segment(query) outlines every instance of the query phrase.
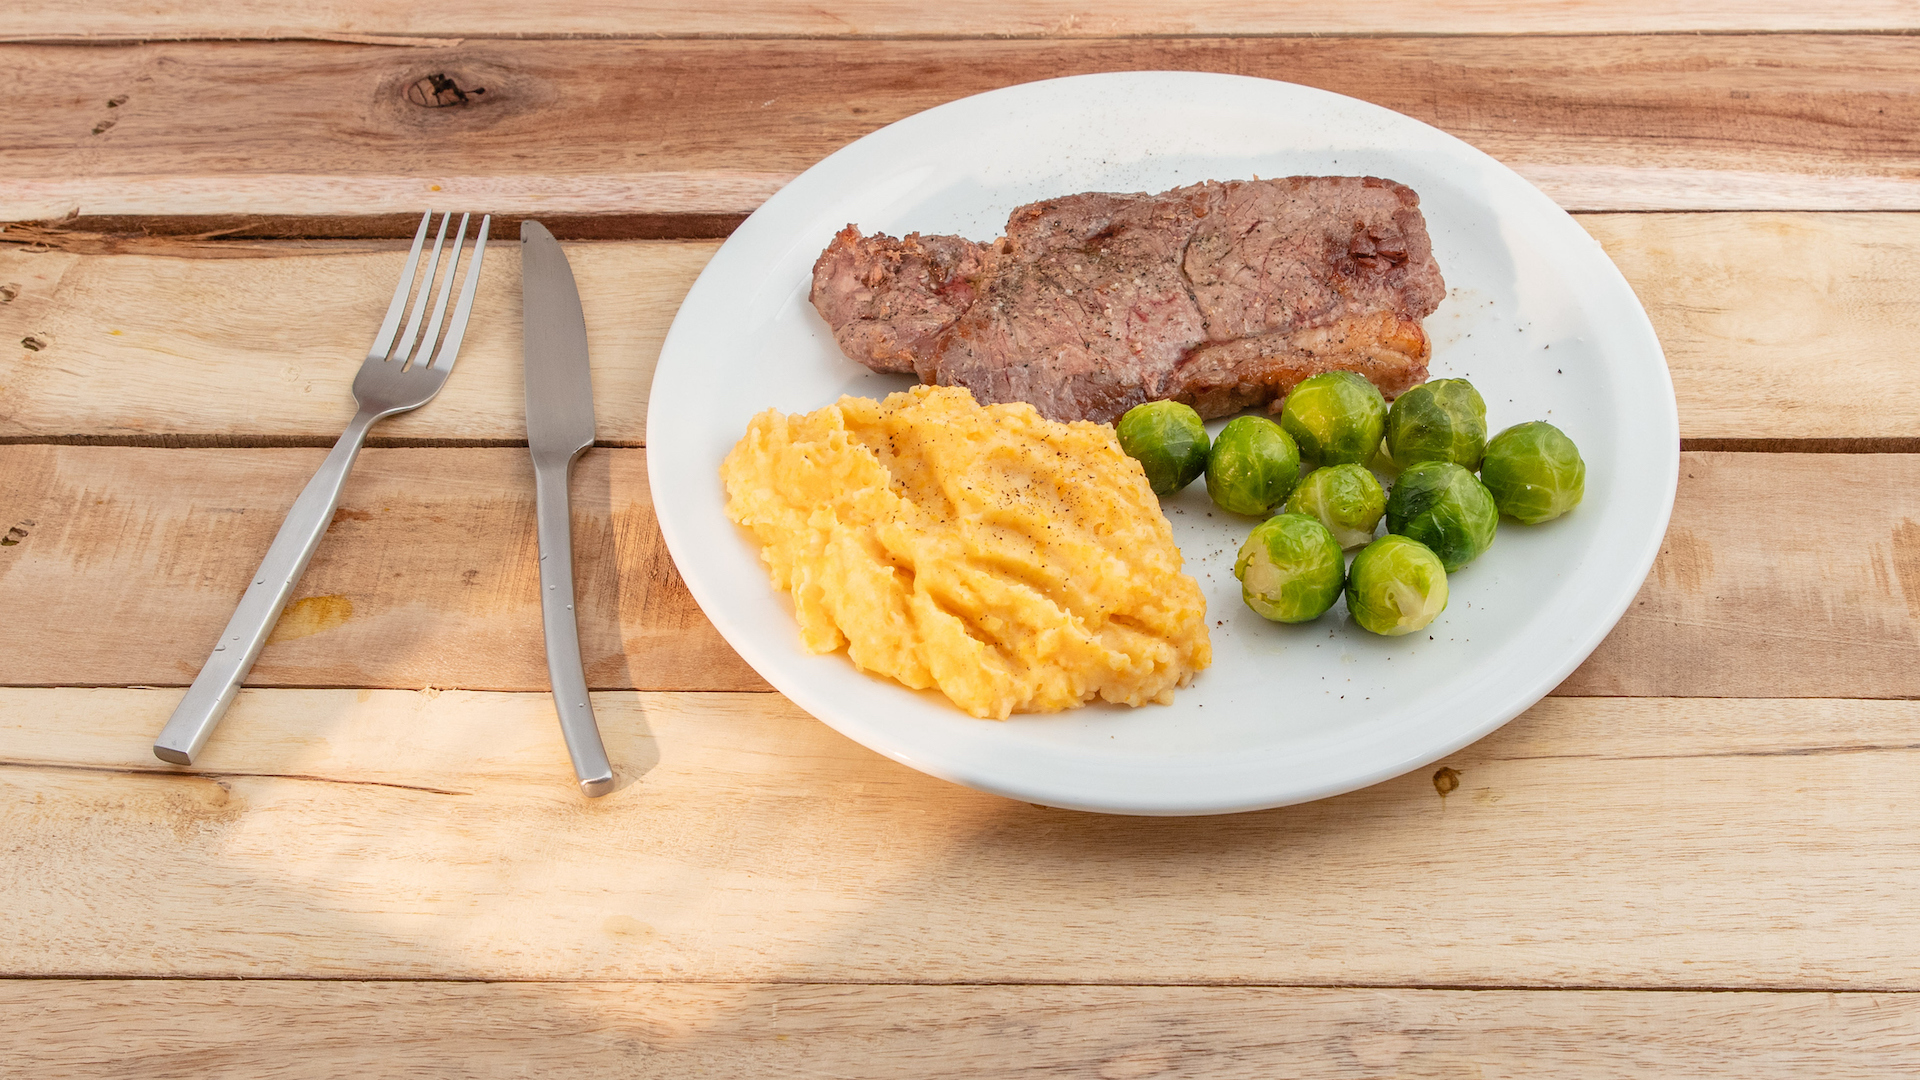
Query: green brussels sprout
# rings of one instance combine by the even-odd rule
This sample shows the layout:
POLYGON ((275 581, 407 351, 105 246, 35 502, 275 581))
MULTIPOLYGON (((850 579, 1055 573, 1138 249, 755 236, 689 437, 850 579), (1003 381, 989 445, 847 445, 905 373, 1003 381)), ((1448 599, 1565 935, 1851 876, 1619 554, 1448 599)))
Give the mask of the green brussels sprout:
POLYGON ((1345 592, 1350 616, 1366 630, 1386 636, 1399 636, 1424 628, 1442 612, 1449 601, 1446 573, 1438 556, 1418 541, 1390 533, 1372 542, 1356 556, 1349 573, 1345 592))
POLYGON ((1305 379, 1288 394, 1280 414, 1281 427, 1296 441, 1303 462, 1310 468, 1322 465, 1365 464, 1382 439, 1387 417, 1387 406, 1379 390, 1363 376, 1349 371, 1330 371, 1305 379))
POLYGON ((1167 497, 1182 490, 1206 470, 1210 444, 1208 435, 1197 412, 1189 406, 1175 401, 1163 400, 1141 404, 1129 410, 1116 425, 1116 434, 1122 450, 1141 464, 1156 496, 1167 497))
POLYGON ((1442 379, 1418 385, 1397 397, 1388 416, 1386 435, 1389 451, 1397 466, 1403 469, 1422 461, 1450 461, 1471 471, 1479 468, 1486 444, 1487 434, 1484 400, 1474 387, 1464 379, 1442 379))
POLYGON ((1585 465, 1573 441, 1551 424, 1538 421, 1518 425, 1501 432, 1488 444, 1481 476, 1499 511, 1530 525, 1556 518, 1579 504, 1584 492, 1585 465))
POLYGON ((1499 516, 1493 497, 1473 474, 1453 462, 1429 461, 1415 464, 1401 473, 1385 503, 1389 532, 1417 540, 1434 552, 1450 574, 1471 562, 1493 543, 1499 516))
POLYGON ((1215 504, 1228 511, 1249 516, 1263 516, 1284 502, 1299 477, 1299 454, 1295 442, 1276 423, 1262 416, 1239 416, 1229 422, 1216 437, 1206 468, 1207 490, 1215 504))
POLYGON ((1242 583, 1243 599, 1252 610, 1269 620, 1290 623, 1306 622, 1325 613, 1340 596, 1345 577, 1345 555, 1329 530, 1318 519, 1302 514, 1286 513, 1267 519, 1254 528, 1238 553, 1233 573, 1242 583))
POLYGON ((1310 515, 1325 525, 1342 548, 1351 549, 1368 543, 1385 510, 1386 495, 1377 479, 1365 467, 1355 464, 1343 464, 1312 471, 1299 483, 1286 504, 1287 512, 1310 515))

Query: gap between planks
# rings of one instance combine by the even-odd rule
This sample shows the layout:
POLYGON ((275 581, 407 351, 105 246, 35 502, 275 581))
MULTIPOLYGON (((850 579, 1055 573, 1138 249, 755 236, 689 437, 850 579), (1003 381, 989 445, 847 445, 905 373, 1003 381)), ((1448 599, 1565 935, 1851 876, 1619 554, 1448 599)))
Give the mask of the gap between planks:
MULTIPOLYGON (((177 449, 330 448, 335 440, 320 436, 241 435, 107 435, 61 434, 0 436, 0 445, 42 445, 177 449)), ((1873 437, 1869 438, 1738 439, 1708 438, 1679 440, 1681 452, 1724 452, 1766 454, 1920 454, 1920 437, 1873 437)), ((370 437, 363 444, 369 448, 402 449, 495 448, 528 448, 525 440, 446 437, 442 438, 370 437)), ((643 440, 596 440, 592 446, 605 449, 644 449, 643 440)))
MULTIPOLYGON (((0 223, 0 243, 92 254, 149 252, 218 258, 217 247, 246 241, 331 242, 394 240, 410 241, 419 222, 418 213, 397 213, 381 215, 138 215, 116 216, 76 215, 56 220, 0 223)), ((747 213, 642 214, 612 212, 593 214, 493 214, 493 236, 515 238, 524 219, 538 220, 563 242, 649 240, 724 240, 745 220, 747 213)))
POLYGON ((1247 987, 849 984, 433 983, 247 981, 224 983, 119 981, 11 983, 0 989, 0 1009, 14 1019, 24 1048, 16 1063, 33 1075, 54 1075, 79 1066, 91 1077, 210 1078, 408 1074, 523 1077, 530 1060, 554 1078, 813 1075, 864 1078, 1212 1076, 1317 1078, 1389 1075, 1416 1080, 1477 1076, 1783 1078, 1817 1074, 1841 1080, 1890 1076, 1908 1064, 1918 1009, 1910 996, 1849 992, 1812 998, 1770 993, 1485 991, 1247 987))
POLYGON ((1317 30, 1299 27, 1245 32, 1211 30, 1082 34, 1033 32, 999 33, 924 32, 823 34, 747 33, 467 33, 455 36, 428 37, 393 34, 357 34, 320 31, 257 34, 159 33, 137 36, 73 35, 0 35, 0 46, 127 47, 157 44, 343 44, 410 49, 447 49, 494 42, 589 43, 778 43, 825 40, 858 43, 964 44, 984 42, 1107 43, 1184 41, 1202 37, 1252 41, 1322 37, 1374 41, 1491 37, 1560 39, 1685 37, 1690 38, 1785 36, 1808 37, 1901 37, 1920 33, 1919 18, 1912 27, 1891 24, 1743 26, 1735 25, 1713 29, 1659 28, 1652 29, 1549 27, 1528 31, 1503 31, 1460 26, 1438 29, 1317 30))
POLYGON ((175 974, 17 974, 0 972, 0 984, 170 983, 199 984, 289 985, 454 986, 557 988, 643 987, 656 988, 755 988, 803 990, 813 988, 1052 989, 1302 991, 1395 991, 1476 994, 1704 994, 1808 995, 1865 994, 1920 997, 1920 990, 1892 985, 1849 985, 1845 990, 1809 986, 1671 985, 1628 986, 1561 984, 1442 984, 1411 982, 1159 981, 1063 981, 1051 979, 1009 980, 979 979, 952 980, 822 979, 756 981, 735 979, 651 978, 500 977, 436 975, 408 976, 280 975, 269 977, 175 974))
POLYGON ((430 47, 466 40, 571 40, 794 37, 869 40, 1075 38, 1222 35, 1456 36, 1466 34, 1690 34, 1781 32, 1877 33, 1920 29, 1911 5, 1895 0, 1864 0, 1820 7, 1797 0, 1712 0, 1681 5, 1601 0, 1564 0, 1551 4, 1486 3, 1470 0, 1410 3, 1405 0, 1364 0, 1338 5, 1291 0, 1256 5, 1210 0, 1172 6, 1140 0, 1111 0, 1094 8, 1075 0, 1035 0, 1017 6, 973 0, 936 5, 884 0, 840 0, 804 5, 758 0, 711 8, 644 0, 638 3, 525 4, 504 0, 475 0, 452 10, 384 0, 354 0, 315 11, 222 0, 182 9, 77 0, 51 0, 16 14, 2 41, 108 42, 157 40, 311 40, 430 47))
MULTIPOLYGON (((0 222, 0 250, 62 251, 77 254, 148 254, 187 258, 259 257, 274 254, 273 244, 332 244, 340 251, 364 244, 363 250, 388 250, 382 241, 409 240, 418 224, 418 214, 358 216, 240 215, 170 215, 103 217, 80 215, 49 221, 0 222)), ((543 215, 536 219, 567 243, 662 240, 725 240, 745 221, 746 213, 629 215, 610 213, 590 215, 543 215)), ((1749 214, 1763 211, 1741 209, 1612 210, 1571 210, 1576 218, 1613 214, 1749 214)), ((502 236, 516 235, 520 223, 532 215, 495 215, 495 232, 502 236)), ((1814 214, 1864 212, 1839 208, 1817 208, 1784 212, 1814 214)), ((1863 211, 1879 214, 1920 214, 1920 208, 1894 208, 1863 211)))

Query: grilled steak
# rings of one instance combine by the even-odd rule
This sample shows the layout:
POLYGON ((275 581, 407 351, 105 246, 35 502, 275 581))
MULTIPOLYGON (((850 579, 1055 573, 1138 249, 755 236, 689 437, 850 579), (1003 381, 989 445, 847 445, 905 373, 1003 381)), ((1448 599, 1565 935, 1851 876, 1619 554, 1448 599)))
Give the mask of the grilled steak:
POLYGON ((878 371, 916 373, 924 382, 967 387, 981 403, 1027 401, 1050 419, 1113 421, 1136 403, 1166 398, 1183 401, 1210 417, 1265 403, 1275 409, 1294 384, 1320 371, 1343 369, 1365 374, 1390 398, 1425 379, 1430 346, 1420 322, 1445 296, 1415 192, 1401 184, 1373 177, 1294 177, 1276 180, 1208 182, 1155 195, 1083 193, 1017 208, 1003 238, 987 245, 952 236, 864 236, 852 224, 836 236, 814 266, 811 299, 847 355, 878 371))

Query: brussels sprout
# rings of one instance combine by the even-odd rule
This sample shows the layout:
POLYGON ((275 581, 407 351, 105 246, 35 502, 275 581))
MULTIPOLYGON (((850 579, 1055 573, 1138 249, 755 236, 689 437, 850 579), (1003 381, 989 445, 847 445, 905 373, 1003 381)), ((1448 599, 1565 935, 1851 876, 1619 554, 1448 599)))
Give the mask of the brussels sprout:
POLYGON ((1123 451, 1141 463, 1154 493, 1163 498, 1183 489, 1205 471, 1209 452, 1209 438, 1197 412, 1189 406, 1175 401, 1163 400, 1143 404, 1130 409, 1116 425, 1116 435, 1123 451))
POLYGON ((1493 541, 1498 522, 1498 511, 1491 495, 1472 473, 1452 462, 1430 461, 1416 464, 1401 473, 1386 501, 1387 531, 1420 541, 1437 555, 1449 573, 1456 571, 1483 553, 1493 541))
POLYGON ((1251 516, 1263 516, 1285 501, 1299 476, 1299 454, 1295 442, 1275 422, 1259 416, 1241 416, 1230 421, 1216 437, 1206 468, 1207 489, 1215 504, 1231 512, 1251 516))
POLYGON ((1380 391, 1362 375, 1348 371, 1332 371, 1313 376, 1296 385, 1286 398, 1280 416, 1281 427, 1297 442, 1302 460, 1310 468, 1320 465, 1365 464, 1382 439, 1388 410, 1380 391))
POLYGON ((1366 630, 1386 636, 1403 635, 1426 627, 1448 604, 1447 576, 1438 556, 1421 543, 1403 536, 1390 534, 1375 540, 1356 556, 1349 573, 1345 592, 1350 616, 1366 630))
POLYGON ((1400 467, 1393 459, 1384 439, 1364 465, 1379 478, 1386 478, 1388 482, 1399 473, 1400 467))
POLYGON ((1287 512, 1310 515, 1325 525, 1343 548, 1351 549, 1368 543, 1384 512, 1386 495, 1375 476, 1360 464, 1342 464, 1310 472, 1294 490, 1286 506, 1287 512))
POLYGON ((1573 441, 1551 424, 1536 421, 1505 429, 1488 444, 1481 476, 1499 511, 1530 525, 1556 518, 1580 503, 1584 490, 1585 465, 1573 441))
POLYGON ((1233 573, 1242 583, 1243 599, 1252 610, 1269 620, 1290 623, 1304 622, 1319 617, 1339 598, 1346 574, 1343 551, 1327 528, 1319 520, 1303 514, 1285 513, 1262 522, 1253 529, 1238 554, 1233 573))
POLYGON ((1442 379, 1419 385, 1400 395, 1394 402, 1387 423, 1387 444, 1395 463, 1402 469, 1422 461, 1450 461, 1471 471, 1479 468, 1486 444, 1487 432, 1484 400, 1469 382, 1461 379, 1442 379))

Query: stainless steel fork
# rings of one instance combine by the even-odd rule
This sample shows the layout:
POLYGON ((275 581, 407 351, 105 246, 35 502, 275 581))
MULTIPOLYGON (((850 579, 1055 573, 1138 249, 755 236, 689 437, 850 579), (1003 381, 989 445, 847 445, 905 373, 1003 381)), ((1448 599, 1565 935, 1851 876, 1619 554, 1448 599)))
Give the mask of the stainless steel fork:
POLYGON ((458 298, 442 341, 440 332, 469 224, 469 215, 462 215, 445 274, 433 290, 451 214, 443 215, 416 293, 414 283, 433 214, 430 210, 422 219, 382 326, 352 385, 358 410, 313 478, 299 495, 208 659, 156 741, 153 752, 163 761, 190 765, 232 701, 302 576, 337 508, 342 486, 373 422, 418 407, 432 399, 443 386, 458 353, 471 312, 491 219, 483 216, 458 298), (430 318, 420 332, 430 292, 434 294, 430 318))

